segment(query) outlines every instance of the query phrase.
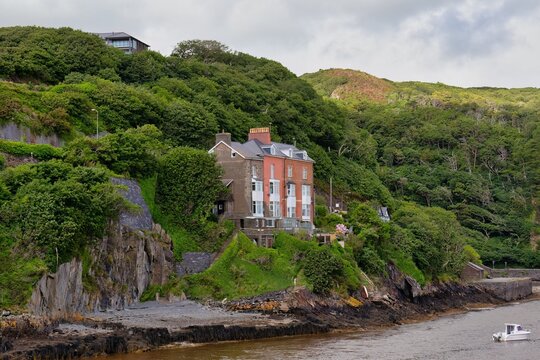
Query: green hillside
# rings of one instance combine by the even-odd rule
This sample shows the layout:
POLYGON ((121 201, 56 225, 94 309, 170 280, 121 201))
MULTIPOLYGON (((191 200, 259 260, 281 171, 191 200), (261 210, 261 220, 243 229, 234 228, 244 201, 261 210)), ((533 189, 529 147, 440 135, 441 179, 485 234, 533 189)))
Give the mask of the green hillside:
MULTIPOLYGON (((128 55, 107 46, 96 36, 65 28, 12 27, 0 29, 0 126, 15 124, 32 130, 34 134, 58 134, 67 143, 59 150, 3 141, 0 150, 7 156, 36 156, 42 163, 8 167, 0 172, 0 256, 14 260, 0 270, 0 285, 11 284, 22 263, 34 264, 16 285, 25 291, 45 269, 55 270, 55 251, 62 260, 81 255, 103 231, 107 219, 114 217, 122 205, 118 199, 106 197, 105 179, 112 175, 139 178, 153 215, 171 235, 178 258, 184 251, 217 250, 230 234, 230 225, 218 222, 209 214, 214 198, 220 191, 219 170, 206 151, 212 144, 216 131, 230 131, 234 140, 244 141, 251 126, 271 126, 273 139, 304 147, 315 160, 317 225, 330 230, 341 222, 354 230, 347 237, 347 251, 364 272, 377 276, 384 275, 385 263, 391 261, 423 283, 456 277, 465 259, 476 260, 475 247, 485 263, 506 261, 516 266, 540 266, 540 255, 531 249, 531 236, 538 232, 534 218, 538 195, 539 165, 538 92, 534 89, 460 89, 439 84, 397 83, 348 70, 316 73, 299 78, 277 62, 234 52, 216 41, 182 41, 169 57, 149 51, 128 55), (347 215, 328 214, 325 196, 332 178, 335 197, 349 205, 347 215), (378 219, 376 207, 387 206, 393 218, 388 224, 378 219), (173 176, 204 173, 205 184, 191 177, 176 182, 173 176), (78 212, 68 206, 75 203, 78 195, 89 205, 78 212), (85 136, 95 134, 96 116, 99 112, 99 130, 109 132, 98 139, 85 136), (36 192, 47 199, 37 203, 29 198, 36 192), (182 194, 182 203, 166 194, 182 194), (59 239, 44 234, 64 234, 59 239)), ((258 269, 252 276, 264 276, 258 269)))
POLYGON ((526 264, 530 256, 517 251, 521 244, 525 249, 529 243, 535 248, 538 231, 538 204, 540 184, 540 89, 462 88, 445 85, 415 82, 394 82, 378 79, 361 72, 334 69, 301 76, 324 97, 340 93, 338 103, 349 109, 351 117, 358 127, 367 130, 377 143, 378 175, 396 198, 414 201, 427 206, 439 206, 454 212, 462 225, 466 227, 472 243, 477 247, 487 264, 492 260, 526 264), (386 85, 385 92, 375 101, 370 90, 374 83, 386 85))

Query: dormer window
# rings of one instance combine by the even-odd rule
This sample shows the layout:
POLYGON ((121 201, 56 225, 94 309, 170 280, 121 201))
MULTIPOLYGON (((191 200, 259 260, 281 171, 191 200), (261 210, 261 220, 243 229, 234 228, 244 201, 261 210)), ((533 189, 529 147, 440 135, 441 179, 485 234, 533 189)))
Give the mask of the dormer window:
POLYGON ((274 145, 270 145, 272 146, 263 146, 262 149, 266 152, 272 155, 275 155, 276 153, 276 149, 274 145))

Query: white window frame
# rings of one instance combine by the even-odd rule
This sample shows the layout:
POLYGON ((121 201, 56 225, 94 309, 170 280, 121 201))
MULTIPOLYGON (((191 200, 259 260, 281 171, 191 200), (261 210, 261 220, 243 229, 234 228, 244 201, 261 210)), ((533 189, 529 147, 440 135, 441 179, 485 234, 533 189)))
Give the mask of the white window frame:
POLYGON ((290 218, 295 218, 296 216, 296 207, 287 207, 287 217, 290 218))
POLYGON ((305 220, 310 220, 311 218, 311 204, 302 204, 302 219, 305 220))
POLYGON ((305 181, 308 177, 308 171, 307 167, 304 167, 303 170, 302 176, 305 181))
POLYGON ((262 192, 263 190, 263 182, 261 181, 256 180, 252 180, 252 191, 255 192, 262 192))
POLYGON ((263 201, 252 201, 252 210, 253 216, 259 217, 263 217, 264 215, 264 210, 263 201))
POLYGON ((287 196, 292 197, 296 197, 296 187, 294 183, 288 183, 287 186, 287 196))
POLYGON ((281 211, 280 202, 278 201, 270 201, 269 204, 269 208, 270 216, 275 217, 277 217, 276 218, 281 216, 281 211))
POLYGON ((270 179, 274 179, 275 177, 275 166, 276 165, 272 164, 270 166, 270 179))
POLYGON ((292 165, 288 165, 288 174, 287 174, 289 178, 292 178, 293 176, 293 167, 292 165))

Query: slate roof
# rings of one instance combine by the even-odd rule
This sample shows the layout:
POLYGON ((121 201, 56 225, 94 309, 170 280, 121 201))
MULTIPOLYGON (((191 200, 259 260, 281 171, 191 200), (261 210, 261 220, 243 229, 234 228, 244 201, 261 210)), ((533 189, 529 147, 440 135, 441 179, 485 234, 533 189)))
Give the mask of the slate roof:
POLYGON ((313 162, 315 161, 303 150, 301 150, 292 145, 274 142, 268 145, 261 143, 259 140, 256 139, 250 140, 244 143, 235 142, 231 142, 231 147, 246 158, 257 159, 262 159, 266 155, 270 155, 269 147, 273 144, 277 151, 273 156, 283 157, 313 162), (292 156, 289 156, 289 150, 292 150, 292 156), (303 158, 303 153, 307 154, 305 158, 303 158))

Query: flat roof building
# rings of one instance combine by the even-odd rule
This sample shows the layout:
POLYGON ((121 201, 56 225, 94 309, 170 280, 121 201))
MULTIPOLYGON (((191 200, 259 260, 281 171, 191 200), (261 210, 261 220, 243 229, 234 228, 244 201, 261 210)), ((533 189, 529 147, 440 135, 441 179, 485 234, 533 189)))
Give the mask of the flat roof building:
POLYGON ((105 44, 118 48, 126 53, 131 54, 136 52, 148 50, 150 46, 147 44, 124 32, 110 32, 106 33, 95 33, 100 37, 107 43, 105 44))

